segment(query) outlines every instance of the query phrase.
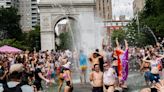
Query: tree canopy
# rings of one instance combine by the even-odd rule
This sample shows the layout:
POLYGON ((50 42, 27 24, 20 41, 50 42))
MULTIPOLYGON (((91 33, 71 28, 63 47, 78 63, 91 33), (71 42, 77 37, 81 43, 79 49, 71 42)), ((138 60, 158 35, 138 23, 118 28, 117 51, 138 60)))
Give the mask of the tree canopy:
POLYGON ((31 30, 30 32, 26 33, 25 32, 23 33, 20 27, 20 20, 21 16, 18 13, 18 9, 17 9, 13 7, 9 8, 5 8, 1 7, 0 10, 0 40, 1 38, 0 42, 0 46, 5 45, 10 45, 21 49, 24 50, 28 49, 29 50, 33 50, 35 46, 36 50, 40 50, 40 27, 38 26, 35 27, 35 30, 31 30))
POLYGON ((17 40, 21 40, 22 31, 21 30, 19 22, 20 22, 20 15, 18 15, 18 9, 12 7, 10 8, 5 8, 1 7, 0 10, 0 20, 1 18, 0 23, 0 38, 3 39, 7 39, 7 38, 11 39, 13 38, 17 40))
POLYGON ((143 11, 142 10, 139 14, 139 18, 140 24, 142 28, 146 26, 150 27, 157 37, 164 37, 164 6, 163 8, 164 4, 164 0, 146 0, 146 3, 144 8, 143 11))

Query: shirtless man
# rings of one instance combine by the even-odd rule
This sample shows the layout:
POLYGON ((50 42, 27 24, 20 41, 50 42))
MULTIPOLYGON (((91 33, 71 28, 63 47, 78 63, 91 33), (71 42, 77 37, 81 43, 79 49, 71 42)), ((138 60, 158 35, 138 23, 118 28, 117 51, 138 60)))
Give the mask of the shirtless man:
POLYGON ((92 71, 90 75, 90 80, 91 84, 93 87, 92 92, 103 92, 103 73, 100 71, 99 64, 95 64, 94 66, 94 70, 96 71, 92 71))
POLYGON ((91 69, 94 70, 94 65, 97 64, 98 64, 100 68, 100 61, 99 61, 101 57, 102 59, 102 56, 95 52, 95 53, 92 54, 89 58, 90 63, 91 65, 91 69))

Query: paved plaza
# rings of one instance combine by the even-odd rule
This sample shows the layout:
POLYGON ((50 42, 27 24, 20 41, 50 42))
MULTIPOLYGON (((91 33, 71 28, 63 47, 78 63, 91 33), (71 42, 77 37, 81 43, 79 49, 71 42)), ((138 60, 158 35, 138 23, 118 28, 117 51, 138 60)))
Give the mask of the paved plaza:
MULTIPOLYGON (((123 91, 125 92, 139 92, 140 89, 146 86, 145 85, 145 84, 143 75, 136 71, 131 71, 133 72, 130 72, 128 80, 128 89, 126 90, 123 91)), ((74 85, 73 83, 74 89, 74 91, 72 92, 91 92, 92 88, 90 84, 89 83, 85 84, 80 84, 79 74, 78 72, 74 72, 73 75, 73 79, 74 85)), ((57 92, 57 86, 56 84, 52 86, 48 89, 47 88, 47 92, 57 92)), ((63 92, 63 87, 62 90, 61 92, 63 92)))

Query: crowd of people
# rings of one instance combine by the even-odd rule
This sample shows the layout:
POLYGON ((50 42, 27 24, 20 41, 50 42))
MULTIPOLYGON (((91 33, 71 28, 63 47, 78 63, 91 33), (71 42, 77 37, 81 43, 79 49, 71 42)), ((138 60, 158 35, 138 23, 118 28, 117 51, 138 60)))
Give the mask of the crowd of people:
POLYGON ((62 51, 39 51, 41 52, 31 51, 33 52, 26 51, 19 53, 0 53, 0 92, 42 92, 44 88, 43 85, 44 83, 46 88, 56 83, 58 86, 57 92, 62 92, 62 86, 64 86, 64 92, 72 92, 74 88, 73 87, 73 81, 72 74, 75 71, 79 71, 80 76, 81 84, 87 83, 87 75, 89 78, 89 82, 93 88, 92 87, 92 92, 121 92, 125 89, 128 89, 127 80, 128 82, 128 75, 129 71, 139 72, 144 75, 145 83, 148 88, 141 89, 141 92, 163 92, 164 85, 164 81, 162 80, 164 76, 163 65, 164 67, 164 46, 158 42, 155 46, 145 46, 144 48, 132 47, 128 47, 128 43, 125 39, 125 46, 119 44, 118 39, 116 39, 116 47, 113 48, 108 46, 103 45, 102 49, 97 49, 93 52, 88 55, 83 51, 85 50, 80 50, 79 53, 76 51, 72 52, 68 50, 62 51), (89 71, 89 74, 86 72, 89 71))
MULTIPOLYGON (((98 49, 93 53, 90 55, 89 59, 91 67, 90 80, 90 82, 93 87, 93 88, 92 92, 114 92, 123 91, 123 90, 128 88, 127 83, 128 74, 129 70, 130 70, 137 73, 139 72, 144 75, 146 87, 150 87, 146 89, 153 90, 149 92, 162 92, 161 88, 163 85, 164 84, 162 80, 164 75, 163 71, 164 61, 164 47, 162 44, 158 43, 155 44, 157 45, 151 46, 152 45, 143 47, 145 48, 132 47, 128 47, 128 43, 125 39, 125 46, 121 46, 125 49, 123 50, 118 42, 117 38, 116 41, 116 47, 114 48, 110 48, 104 47, 103 50, 99 51, 98 49)), ((144 92, 148 92, 146 91, 141 91, 144 92)))
POLYGON ((43 91, 43 87, 42 85, 44 82, 46 86, 46 87, 50 86, 57 81, 54 81, 58 78, 59 87, 58 92, 61 92, 61 87, 64 81, 66 84, 64 88, 64 92, 69 92, 72 90, 73 90, 72 84, 71 71, 71 62, 67 61, 69 60, 69 53, 67 53, 63 51, 55 52, 53 50, 50 52, 46 51, 37 53, 36 51, 31 52, 27 51, 20 53, 1 53, 0 56, 0 92, 39 92, 43 91), (42 79, 44 81, 42 84, 42 79))

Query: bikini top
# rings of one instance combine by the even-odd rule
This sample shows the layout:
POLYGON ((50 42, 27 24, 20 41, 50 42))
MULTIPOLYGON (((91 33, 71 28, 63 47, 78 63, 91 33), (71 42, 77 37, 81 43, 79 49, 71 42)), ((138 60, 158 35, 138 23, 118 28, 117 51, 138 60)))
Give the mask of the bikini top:
POLYGON ((152 61, 151 63, 151 67, 157 67, 159 63, 157 62, 159 61, 152 61))
POLYGON ((65 79, 69 77, 68 76, 67 74, 63 74, 63 78, 65 79))

